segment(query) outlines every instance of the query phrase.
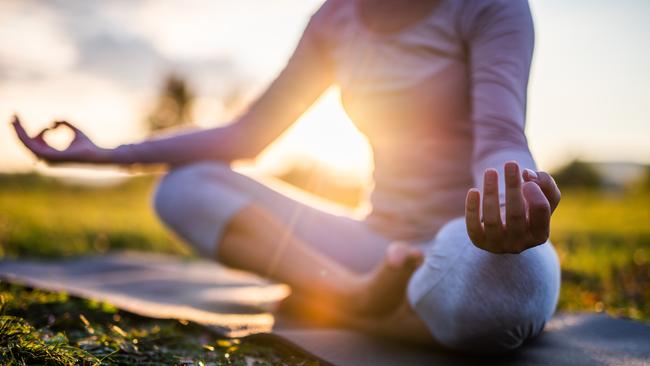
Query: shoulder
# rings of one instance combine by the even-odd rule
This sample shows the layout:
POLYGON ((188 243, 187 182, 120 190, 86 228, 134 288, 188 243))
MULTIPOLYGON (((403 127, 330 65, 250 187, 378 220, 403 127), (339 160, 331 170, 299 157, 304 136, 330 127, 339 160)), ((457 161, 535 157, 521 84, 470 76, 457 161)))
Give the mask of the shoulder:
POLYGON ((317 43, 325 49, 330 47, 336 43, 337 36, 350 20, 353 15, 354 8, 351 6, 354 2, 347 0, 326 0, 312 15, 302 36, 317 43))
POLYGON ((348 17, 353 9, 351 5, 354 2, 347 0, 327 0, 319 7, 311 17, 309 23, 309 27, 315 30, 324 30, 331 29, 339 22, 348 17))
POLYGON ((477 17, 489 15, 495 15, 503 13, 530 13, 528 0, 466 0, 461 2, 463 11, 468 17, 477 17))
POLYGON ((532 18, 529 5, 528 0, 466 0, 461 2, 459 16, 460 29, 464 35, 470 37, 474 36, 478 33, 491 30, 511 30, 515 28, 523 31, 528 30, 532 30, 532 18))

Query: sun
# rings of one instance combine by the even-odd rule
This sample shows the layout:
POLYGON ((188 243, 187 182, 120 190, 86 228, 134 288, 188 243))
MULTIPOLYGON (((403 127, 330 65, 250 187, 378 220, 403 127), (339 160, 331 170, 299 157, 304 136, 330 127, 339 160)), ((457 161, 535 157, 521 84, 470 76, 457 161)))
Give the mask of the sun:
POLYGON ((356 128, 345 112, 340 102, 339 92, 337 88, 331 88, 307 111, 300 117, 298 121, 264 152, 257 161, 259 166, 276 170, 286 169, 286 165, 298 158, 305 158, 314 160, 330 168, 331 172, 346 178, 366 183, 372 171, 372 154, 368 141, 356 128))

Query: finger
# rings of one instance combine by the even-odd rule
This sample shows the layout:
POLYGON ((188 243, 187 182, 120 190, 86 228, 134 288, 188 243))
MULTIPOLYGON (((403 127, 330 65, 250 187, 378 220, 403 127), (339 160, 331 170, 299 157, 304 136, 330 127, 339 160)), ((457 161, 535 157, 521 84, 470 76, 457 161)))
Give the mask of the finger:
POLYGON ((499 203, 498 182, 498 172, 494 169, 487 169, 484 174, 483 201, 483 224, 488 245, 493 245, 502 241, 503 235, 503 225, 501 220, 501 216, 499 203))
POLYGON ((14 115, 13 118, 12 123, 20 140, 25 143, 28 142, 31 146, 35 142, 39 142, 44 140, 42 138, 44 134, 48 129, 47 128, 38 133, 35 137, 29 137, 17 115, 14 115))
POLYGON ((27 133, 22 125, 21 121, 19 120, 18 116, 14 116, 12 123, 18 137, 24 145, 31 149, 32 144, 33 146, 33 142, 32 140, 27 133))
POLYGON ((539 171, 537 173, 538 178, 536 181, 549 202, 552 213, 558 205, 560 201, 561 197, 561 193, 557 185, 552 176, 545 172, 539 171))
POLYGON ((416 268, 422 265, 424 261, 424 255, 421 250, 415 247, 410 247, 409 250, 409 261, 412 266, 416 268))
POLYGON ((478 189, 473 188, 468 191, 466 198, 465 215, 467 230, 469 236, 471 240, 476 246, 481 247, 484 245, 485 238, 485 234, 482 227, 480 217, 480 193, 478 189))
POLYGON ((77 133, 81 132, 77 127, 70 123, 64 120, 58 120, 53 123, 53 127, 56 128, 57 128, 62 125, 69 128, 70 129, 74 132, 77 133))
POLYGON ((44 136, 46 132, 50 130, 50 128, 45 128, 39 132, 39 133, 32 139, 42 144, 47 144, 44 139, 44 136))
POLYGON ((538 177, 536 173, 532 170, 527 168, 523 171, 522 175, 525 181, 534 181, 538 179, 538 177))
POLYGON ((45 129, 38 134, 33 138, 29 137, 22 124, 20 120, 17 116, 14 116, 14 120, 12 122, 13 125, 18 137, 25 146, 33 153, 38 157, 47 160, 51 160, 56 156, 56 151, 52 148, 42 139, 42 135, 46 132, 47 129, 45 129))
POLYGON ((512 239, 519 239, 512 242, 520 242, 526 232, 526 218, 524 196, 523 198, 521 187, 521 177, 519 167, 516 162, 508 162, 505 166, 506 198, 506 229, 508 236, 512 239))
POLYGON ((551 208, 547 198, 546 197, 538 184, 531 182, 525 182, 522 188, 522 192, 528 204, 529 230, 535 244, 541 244, 548 240, 550 232, 550 226, 551 208))
POLYGON ((70 129, 73 133, 73 142, 75 141, 84 140, 88 140, 88 137, 78 128, 72 124, 66 121, 60 120, 62 121, 55 121, 54 124, 55 128, 59 127, 57 126, 64 126, 70 129))
POLYGON ((60 153, 59 151, 52 147, 44 140, 44 135, 52 128, 45 128, 32 138, 32 144, 29 149, 38 157, 49 162, 53 162, 59 157, 60 153))

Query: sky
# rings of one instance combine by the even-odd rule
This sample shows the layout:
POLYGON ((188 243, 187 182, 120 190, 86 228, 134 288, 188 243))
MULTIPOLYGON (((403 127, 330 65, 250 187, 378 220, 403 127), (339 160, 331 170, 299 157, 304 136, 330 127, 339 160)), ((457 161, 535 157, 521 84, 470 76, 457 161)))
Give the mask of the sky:
MULTIPOLYGON (((56 118, 63 118, 75 123, 101 146, 109 147, 142 139, 147 135, 143 121, 155 102, 163 79, 172 71, 186 78, 197 96, 194 116, 200 126, 207 127, 227 124, 232 117, 220 101, 231 92, 240 91, 249 99, 259 94, 281 69, 294 48, 309 17, 321 4, 322 0, 212 0, 70 1, 0 0, 0 122, 0 146, 0 171, 31 170, 77 174, 78 170, 47 169, 19 145, 7 122, 15 111, 21 115, 28 131, 35 133, 56 118)), ((536 47, 529 90, 527 133, 533 154, 542 169, 551 170, 575 158, 594 161, 650 162, 650 21, 650 1, 644 0, 530 0, 536 27, 536 47)), ((332 89, 286 134, 258 159, 258 166, 273 171, 295 157, 310 156, 349 175, 368 176, 372 166, 368 144, 348 120, 339 103, 336 89, 332 89)), ((52 136, 53 143, 63 146, 66 135, 52 136)))

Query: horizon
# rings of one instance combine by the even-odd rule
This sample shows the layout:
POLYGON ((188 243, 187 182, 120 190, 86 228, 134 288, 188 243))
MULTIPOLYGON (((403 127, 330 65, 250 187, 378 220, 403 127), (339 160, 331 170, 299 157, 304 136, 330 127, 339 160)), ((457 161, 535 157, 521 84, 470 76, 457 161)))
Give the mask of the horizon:
MULTIPOLYGON (((77 124, 102 146, 108 147, 139 140, 146 136, 143 121, 158 92, 163 79, 171 71, 180 72, 197 93, 195 115, 199 126, 207 127, 225 123, 233 114, 221 103, 228 93, 239 92, 248 100, 262 90, 286 62, 310 15, 322 1, 283 0, 270 5, 262 1, 170 3, 140 2, 130 5, 120 2, 50 3, 31 0, 18 3, 0 2, 0 18, 7 26, 0 30, 0 100, 0 119, 8 119, 14 111, 20 113, 29 132, 34 133, 55 118, 65 118, 77 124)), ((536 48, 530 82, 527 133, 532 151, 542 170, 553 170, 575 159, 597 162, 615 162, 650 163, 650 110, 647 88, 650 83, 650 50, 641 46, 650 35, 650 25, 644 19, 650 12, 650 3, 637 0, 610 3, 604 0, 567 3, 557 0, 532 0, 531 7, 536 25, 536 48)), ((308 157, 350 176, 368 177, 372 167, 367 141, 354 128, 338 102, 337 92, 333 89, 328 92, 276 143, 257 160, 259 170, 278 171, 292 159, 308 157)), ((7 123, 0 123, 0 172, 36 170, 48 174, 97 174, 95 169, 85 169, 85 173, 66 168, 47 168, 37 162, 19 145, 7 123)), ((65 135, 52 137, 59 145, 66 139, 65 135)))

